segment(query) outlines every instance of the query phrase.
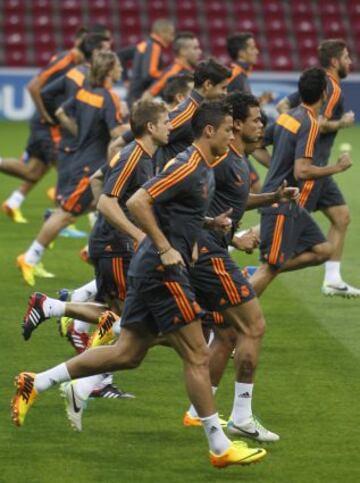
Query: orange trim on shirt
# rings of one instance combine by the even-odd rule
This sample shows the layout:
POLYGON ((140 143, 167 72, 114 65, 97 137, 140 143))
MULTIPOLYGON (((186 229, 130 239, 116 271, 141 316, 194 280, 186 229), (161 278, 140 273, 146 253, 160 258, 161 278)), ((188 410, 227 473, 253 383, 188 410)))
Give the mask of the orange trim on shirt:
POLYGON ((76 61, 76 57, 75 53, 72 49, 62 58, 61 59, 38 74, 38 78, 40 82, 40 85, 43 86, 52 75, 57 72, 61 70, 66 68, 71 63, 76 61))
POLYGON ((303 207, 305 206, 307 201, 314 186, 315 185, 315 181, 313 180, 307 180, 304 184, 303 188, 302 188, 298 204, 299 204, 299 206, 303 207))
POLYGON ((76 99, 84 103, 96 108, 102 108, 104 103, 104 97, 100 95, 96 94, 93 93, 84 89, 80 89, 77 93, 76 95, 76 99))
POLYGON ((61 131, 59 126, 50 126, 50 133, 52 140, 56 145, 60 143, 62 137, 61 135, 61 131))
POLYGON ((319 130, 319 125, 317 120, 308 112, 308 114, 311 124, 311 126, 305 150, 305 157, 311 158, 313 157, 315 144, 319 130))
POLYGON ((195 313, 191 304, 185 294, 180 284, 176 282, 165 282, 165 285, 173 296, 178 307, 186 323, 187 322, 192 322, 196 317, 195 313))
POLYGON ((74 68, 72 69, 66 73, 66 77, 73 81, 76 84, 80 87, 82 87, 84 83, 85 79, 85 75, 80 71, 79 72, 78 68, 74 68))
POLYGON ((282 240, 283 234, 283 230, 285 219, 285 215, 281 214, 277 215, 275 226, 271 248, 268 260, 269 264, 271 264, 275 265, 277 262, 280 251, 282 240))
POLYGON ((175 170, 168 176, 159 180, 152 186, 147 190, 150 196, 154 199, 169 188, 182 180, 196 170, 201 159, 201 158, 197 151, 194 151, 190 157, 187 163, 182 164, 180 167, 175 170))
POLYGON ((329 99, 328 100, 324 113, 324 117, 328 118, 326 119, 330 119, 333 115, 333 111, 340 98, 341 94, 341 89, 335 78, 334 78, 328 74, 327 74, 329 78, 332 85, 333 91, 329 99))
POLYGON ((142 154, 142 150, 137 144, 134 150, 133 150, 125 164, 124 168, 121 172, 111 192, 111 195, 118 196, 123 188, 125 183, 131 174, 134 170, 142 154))
POLYGON ((172 129, 173 129, 177 128, 183 124, 192 117, 196 110, 197 106, 197 105, 191 98, 191 100, 185 110, 177 115, 176 117, 171 120, 171 125, 172 129))
POLYGON ((150 61, 149 68, 149 75, 154 78, 157 78, 161 76, 162 72, 159 68, 159 63, 161 54, 161 50, 162 50, 160 45, 154 42, 151 47, 150 61))
POLYGON ((110 94, 115 107, 116 113, 116 120, 120 123, 122 120, 122 112, 121 103, 119 97, 116 92, 111 89, 107 90, 110 94))
POLYGON ((175 61, 173 65, 171 66, 169 70, 162 74, 162 75, 149 89, 149 91, 152 96, 156 96, 162 91, 165 86, 167 81, 170 77, 174 76, 180 72, 185 69, 190 71, 190 69, 189 69, 178 61, 175 61))
POLYGON ((300 128, 301 124, 297 119, 286 113, 282 113, 278 118, 276 121, 276 123, 292 133, 292 134, 296 134, 300 128))
POLYGON ((211 260, 215 274, 219 277, 220 281, 223 286, 231 304, 235 305, 241 303, 241 297, 231 276, 226 270, 223 258, 211 258, 211 259, 211 260))

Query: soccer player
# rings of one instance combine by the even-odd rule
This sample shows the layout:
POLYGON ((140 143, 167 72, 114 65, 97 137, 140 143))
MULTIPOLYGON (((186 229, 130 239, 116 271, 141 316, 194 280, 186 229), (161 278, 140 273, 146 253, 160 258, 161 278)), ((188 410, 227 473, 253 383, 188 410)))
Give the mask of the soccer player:
POLYGON ((152 82, 156 81, 161 76, 163 68, 162 61, 162 50, 170 46, 174 39, 175 35, 175 28, 173 22, 168 19, 157 19, 152 26, 151 34, 148 39, 138 44, 133 62, 132 77, 129 88, 128 101, 129 107, 135 101, 141 97, 144 92, 148 89, 152 82))
POLYGON ((174 110, 176 107, 188 97, 189 97, 194 87, 194 78, 192 74, 188 74, 184 75, 178 75, 174 77, 169 78, 164 88, 163 94, 163 98, 167 105, 170 111, 174 110))
POLYGON ((211 463, 218 468, 233 464, 246 464, 262 459, 267 451, 257 448, 251 449, 242 443, 231 442, 225 435, 220 425, 214 404, 209 376, 208 353, 199 317, 201 310, 197 305, 189 280, 188 271, 214 188, 212 166, 219 156, 224 154, 233 138, 233 120, 229 108, 222 103, 203 103, 192 119, 195 139, 194 144, 181 154, 160 174, 150 180, 130 198, 127 204, 130 211, 147 235, 132 260, 129 272, 129 287, 122 319, 121 335, 115 345, 88 350, 69 361, 39 374, 24 372, 17 376, 17 392, 12 402, 12 415, 15 425, 22 425, 28 411, 39 393, 45 391, 54 384, 98 373, 139 366, 160 331, 184 361, 184 378, 190 399, 195 406, 202 421, 209 446, 211 463))
POLYGON ((139 244, 145 235, 133 222, 126 205, 127 200, 147 181, 155 175, 155 168, 152 157, 157 147, 167 142, 170 130, 170 122, 165 104, 151 101, 139 101, 132 107, 131 118, 131 127, 136 139, 114 157, 107 169, 103 190, 97 204, 99 216, 90 236, 89 245, 90 256, 95 267, 97 294, 95 298, 101 304, 64 302, 36 292, 31 297, 24 320, 23 335, 26 341, 42 321, 52 317, 66 316, 84 320, 95 324, 106 309, 110 309, 120 315, 126 292, 126 281, 129 264, 135 249, 135 244, 139 244))
MULTIPOLYGON (((235 231, 245 211, 296 197, 298 193, 298 188, 288 188, 280 183, 273 192, 256 195, 250 193, 250 172, 244 157, 246 145, 257 145, 262 134, 261 112, 258 100, 250 94, 234 92, 225 100, 232 107, 234 122, 234 139, 227 154, 222 157, 214 168, 216 190, 208 212, 208 216, 215 217, 226 210, 231 208, 232 230, 225 235, 210 231, 202 231, 202 235, 198 243, 199 257, 191 271, 191 282, 200 305, 212 314, 215 321, 215 339, 210 347, 212 384, 215 393, 219 381, 215 380, 224 360, 226 365, 229 355, 219 351, 218 347, 223 337, 221 333, 223 327, 230 331, 232 343, 236 345, 235 358, 236 381, 235 386, 234 411, 227 425, 230 433, 252 438, 264 442, 278 441, 279 436, 263 427, 252 413, 251 403, 254 380, 265 323, 259 303, 252 287, 228 253, 228 246, 232 245, 240 250, 251 251, 258 246, 258 238, 251 231, 242 237, 236 236, 235 231), (213 357, 215 347, 217 358, 213 357)), ((196 426, 201 424, 193 407, 184 416, 184 426, 196 426)))
POLYGON ((164 70, 162 75, 155 81, 143 95, 146 97, 151 97, 162 96, 167 80, 172 77, 178 75, 192 73, 199 62, 202 52, 198 39, 192 32, 181 32, 176 37, 174 43, 174 48, 175 60, 168 68, 164 70))
POLYGON ((116 54, 109 52, 99 52, 93 61, 90 73, 90 87, 80 89, 74 97, 65 102, 58 110, 56 114, 62 125, 68 129, 76 138, 75 142, 71 147, 72 154, 67 171, 59 179, 57 190, 61 205, 44 224, 37 237, 26 252, 18 257, 17 262, 26 283, 32 286, 35 284, 36 266, 40 261, 47 246, 55 239, 59 232, 71 222, 74 216, 78 216, 91 208, 92 196, 90 185, 90 177, 100 166, 106 162, 107 147, 111 138, 118 137, 124 129, 121 118, 120 101, 116 95, 111 89, 113 82, 119 79, 121 72, 121 67, 116 54))
MULTIPOLYGON (((191 127, 191 120, 193 115, 196 111, 203 100, 214 100, 223 98, 226 94, 227 82, 231 75, 231 71, 213 59, 210 59, 199 63, 194 72, 194 88, 189 97, 187 98, 174 110, 170 114, 172 129, 170 134, 169 143, 165 146, 159 148, 155 154, 157 170, 161 170, 167 162, 189 146, 190 146, 193 140, 193 135, 191 127)), ((121 148, 133 139, 133 133, 130 131, 125 133, 118 139, 114 143, 113 149, 121 148)))
MULTIPOLYGON (((262 190, 268 191, 277 186, 285 179, 291 185, 297 186, 300 181, 319 179, 345 171, 351 167, 351 160, 348 155, 342 155, 334 166, 319 166, 314 163, 314 152, 318 135, 319 127, 317 119, 322 105, 326 98, 326 75, 323 69, 313 68, 302 73, 299 82, 299 90, 302 102, 299 106, 279 116, 276 122, 273 133, 273 152, 268 173, 262 190)), ((323 263, 328 260, 332 252, 332 244, 326 240, 320 229, 307 211, 302 206, 302 193, 299 203, 293 203, 262 209, 261 220, 261 242, 260 246, 262 263, 251 279, 257 294, 260 295, 275 276, 282 271, 294 270, 323 263)))
POLYGON ((60 140, 60 135, 57 121, 53 119, 47 111, 41 99, 40 92, 43 87, 53 80, 61 76, 69 70, 83 61, 84 57, 81 49, 81 45, 86 31, 80 29, 76 36, 74 47, 68 51, 65 51, 51 58, 49 64, 36 76, 31 80, 28 86, 29 91, 37 109, 30 122, 30 135, 25 152, 25 157, 26 163, 22 167, 20 162, 8 164, 6 160, 0 161, 0 170, 7 173, 19 173, 25 169, 21 177, 30 180, 25 182, 16 190, 11 195, 2 205, 3 211, 14 221, 20 223, 26 223, 27 221, 23 216, 20 208, 27 194, 49 169, 52 163, 56 162, 56 155, 57 145, 60 140))
MULTIPOLYGON (((343 281, 340 268, 346 234, 350 221, 350 211, 342 194, 333 177, 329 176, 321 179, 311 179, 303 181, 301 203, 309 212, 321 210, 331 223, 328 235, 328 239, 334 247, 331 257, 325 264, 325 274, 322 289, 323 294, 347 297, 360 297, 360 290, 343 281)), ((353 111, 345 112, 343 96, 340 83, 349 73, 351 65, 351 60, 345 41, 337 39, 332 39, 321 42, 318 51, 319 63, 326 70, 327 98, 321 110, 320 126, 320 135, 315 149, 314 160, 315 164, 320 167, 328 164, 332 148, 338 131, 353 125, 355 118, 353 111)), ((295 93, 278 103, 278 111, 283 112, 299 104, 299 94, 295 93)))

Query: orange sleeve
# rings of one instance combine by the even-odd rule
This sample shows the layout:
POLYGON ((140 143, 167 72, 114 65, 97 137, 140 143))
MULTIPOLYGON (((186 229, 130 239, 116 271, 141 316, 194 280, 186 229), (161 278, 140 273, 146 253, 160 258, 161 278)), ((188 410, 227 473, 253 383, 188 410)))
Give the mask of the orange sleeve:
POLYGON ((60 59, 56 62, 50 65, 41 72, 38 76, 38 77, 40 81, 40 85, 43 86, 52 75, 57 72, 64 69, 73 61, 73 57, 72 52, 70 52, 62 58, 60 59))
POLYGON ((327 120, 332 118, 334 109, 336 105, 339 100, 341 94, 341 90, 339 86, 332 80, 331 81, 331 92, 328 99, 325 110, 324 111, 324 116, 327 120))
POLYGON ((171 77, 176 75, 181 69, 180 65, 175 64, 166 72, 150 87, 149 91, 151 95, 155 97, 156 96, 162 91, 166 84, 167 80, 171 77))
POLYGON ((161 51, 162 50, 160 45, 154 42, 152 45, 152 48, 150 56, 149 73, 150 77, 156 78, 160 77, 162 72, 159 69, 159 63, 160 59, 161 51))

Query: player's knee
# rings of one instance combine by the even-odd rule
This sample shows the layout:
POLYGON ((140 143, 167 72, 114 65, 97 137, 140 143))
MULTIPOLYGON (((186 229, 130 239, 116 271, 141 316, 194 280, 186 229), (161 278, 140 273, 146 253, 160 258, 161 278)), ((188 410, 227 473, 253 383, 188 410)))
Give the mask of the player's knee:
POLYGON ((266 328, 266 324, 264 316, 260 313, 255 316, 253 321, 250 327, 251 334, 250 335, 254 338, 261 338, 264 336, 266 328))
POLYGON ((315 247, 315 252, 318 259, 318 263, 320 264, 325 262, 329 260, 331 257, 334 249, 333 245, 329 242, 325 242, 315 247))
POLYGON ((341 207, 338 207, 335 213, 331 218, 331 221, 334 227, 340 231, 346 231, 346 230, 349 225, 351 221, 350 211, 347 205, 345 205, 341 207))
POLYGON ((210 351, 207 345, 203 344, 188 352, 186 358, 186 362, 194 368, 208 369, 210 360, 210 351))

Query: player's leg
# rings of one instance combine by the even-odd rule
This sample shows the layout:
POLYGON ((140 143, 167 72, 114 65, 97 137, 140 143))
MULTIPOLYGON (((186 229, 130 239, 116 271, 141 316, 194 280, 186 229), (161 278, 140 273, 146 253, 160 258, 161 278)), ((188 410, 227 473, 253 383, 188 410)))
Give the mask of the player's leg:
POLYGON ((125 369, 131 369, 137 367, 141 362, 145 356, 149 347, 153 341, 154 335, 145 330, 138 330, 123 328, 121 336, 114 345, 109 346, 105 346, 87 350, 66 362, 60 364, 46 371, 36 374, 29 372, 23 372, 18 375, 16 379, 17 392, 12 402, 12 418, 15 424, 19 426, 23 425, 26 414, 36 399, 38 394, 44 392, 53 385, 79 378, 125 369))

